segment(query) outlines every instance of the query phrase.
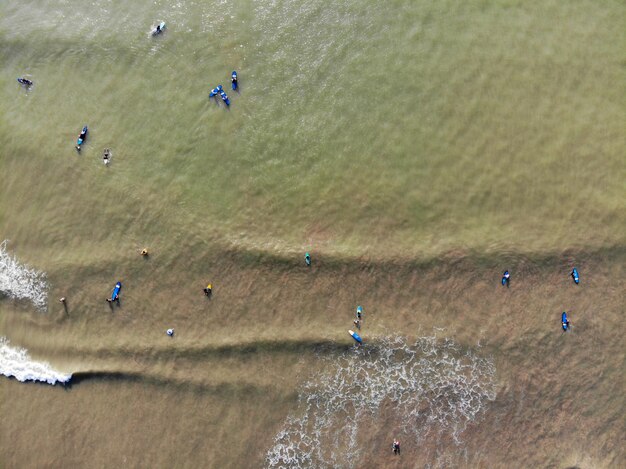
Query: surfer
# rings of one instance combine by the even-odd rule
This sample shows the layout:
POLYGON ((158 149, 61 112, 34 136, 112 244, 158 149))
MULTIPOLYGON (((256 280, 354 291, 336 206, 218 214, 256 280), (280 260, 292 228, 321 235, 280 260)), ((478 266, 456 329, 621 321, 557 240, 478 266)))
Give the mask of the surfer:
POLYGON ((237 72, 235 71, 233 71, 231 75, 231 80, 232 90, 237 90, 238 85, 237 76, 237 72))
POLYGON ((66 298, 65 297, 61 297, 59 300, 59 302, 65 304, 66 300, 66 298))
POLYGON ((572 273, 571 271, 571 276, 576 284, 580 283, 579 282, 579 276, 578 272, 576 268, 573 268, 572 273))
POLYGON ((394 439, 392 446, 392 450, 394 454, 399 455, 400 453, 400 445, 399 441, 394 439))
POLYGON ((148 248, 144 248, 141 252, 141 255, 145 257, 149 255, 149 253, 147 249, 148 248))
POLYGON ((111 153, 110 149, 108 148, 107 147, 104 151, 103 158, 103 162, 106 166, 107 165, 110 163, 111 153))
POLYGON ((562 328, 564 332, 569 328, 570 324, 570 323, 567 317, 567 313, 564 311, 562 314, 562 328))
POLYGON ((306 252, 304 258, 305 256, 305 262, 307 266, 311 266, 311 257, 309 253, 310 252, 306 252))
POLYGON ((29 87, 33 85, 33 83, 31 80, 21 77, 23 78, 18 78, 17 81, 21 84, 27 86, 25 87, 29 87))
POLYGON ((361 327, 361 323, 360 319, 355 319, 353 322, 356 328, 360 330, 361 327))
POLYGON ((510 275, 508 270, 507 270, 503 273, 502 280, 502 285, 507 285, 505 286, 509 287, 510 279, 510 275))
POLYGON ((88 131, 88 127, 86 124, 81 131, 81 132, 78 137, 76 146, 76 150, 80 152, 81 150, 81 146, 86 138, 87 133, 88 131))
POLYGON ((360 322, 362 318, 362 314, 363 310, 362 306, 358 306, 356 312, 356 317, 359 322, 360 322))
POLYGON ((203 290, 204 294, 209 298, 211 298, 212 294, 212 284, 209 283, 203 290))
POLYGON ((167 328, 166 334, 171 337, 173 337, 174 333, 174 329, 172 328, 168 329, 167 328))

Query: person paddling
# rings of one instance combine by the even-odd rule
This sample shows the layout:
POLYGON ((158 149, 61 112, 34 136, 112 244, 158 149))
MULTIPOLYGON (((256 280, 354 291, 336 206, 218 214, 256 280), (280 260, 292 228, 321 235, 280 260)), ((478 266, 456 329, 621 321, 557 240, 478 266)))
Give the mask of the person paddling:
POLYGON ((570 326, 570 323, 567 317, 567 313, 564 311, 562 314, 562 328, 564 332, 567 331, 570 326))

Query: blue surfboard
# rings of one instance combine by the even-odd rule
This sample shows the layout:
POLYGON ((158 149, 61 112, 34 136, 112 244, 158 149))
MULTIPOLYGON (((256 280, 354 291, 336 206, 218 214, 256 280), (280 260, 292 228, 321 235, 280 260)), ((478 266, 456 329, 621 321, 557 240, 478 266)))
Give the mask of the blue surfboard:
POLYGON ((362 339, 359 335, 359 334, 351 330, 348 331, 348 332, 355 341, 360 344, 362 343, 362 339))
POLYGON ((501 282, 503 286, 507 284, 509 280, 510 276, 508 270, 503 273, 503 274, 501 282))
POLYGON ((114 301, 118 299, 120 290, 121 290, 122 285, 121 282, 117 282, 111 296, 111 300, 114 301))
POLYGON ((232 90, 236 90, 238 86, 237 79, 237 72, 235 71, 233 71, 231 77, 232 90))
POLYGON ((85 125, 82 130, 78 138, 76 143, 79 148, 82 143, 83 143, 88 131, 88 127, 89 126, 85 125))
POLYGON ((573 268, 571 275, 573 279, 576 284, 579 284, 579 274, 576 268, 573 268))
POLYGON ((210 99, 212 97, 214 97, 219 94, 220 94, 223 88, 221 84, 216 87, 217 88, 212 89, 209 95, 210 99))
POLYGON ((224 103, 228 106, 230 105, 230 101, 228 97, 224 91, 222 91, 224 90, 220 91, 220 96, 224 103))
POLYGON ((565 332, 568 329, 569 325, 566 312, 563 312, 562 315, 562 327, 565 332))

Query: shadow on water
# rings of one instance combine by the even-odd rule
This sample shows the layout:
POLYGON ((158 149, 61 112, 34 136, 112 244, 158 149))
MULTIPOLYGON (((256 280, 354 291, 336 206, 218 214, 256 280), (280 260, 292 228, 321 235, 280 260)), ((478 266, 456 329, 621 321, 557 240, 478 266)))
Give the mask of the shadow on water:
MULTIPOLYGON (((133 372, 109 371, 88 371, 74 373, 69 381, 61 386, 67 393, 76 387, 89 382, 105 382, 114 383, 119 382, 140 384, 162 388, 175 389, 183 391, 204 393, 221 396, 253 396, 270 395, 278 392, 275 387, 246 383, 203 383, 184 380, 179 380, 133 372)), ((289 393, 291 400, 296 400, 297 392, 289 393)))

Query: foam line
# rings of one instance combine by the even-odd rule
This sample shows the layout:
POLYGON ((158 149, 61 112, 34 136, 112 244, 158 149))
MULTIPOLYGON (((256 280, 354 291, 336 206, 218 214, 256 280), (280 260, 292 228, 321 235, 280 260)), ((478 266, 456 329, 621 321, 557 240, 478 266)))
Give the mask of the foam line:
POLYGON ((474 421, 489 401, 495 399, 495 367, 492 360, 480 357, 469 351, 465 352, 450 340, 439 340, 434 337, 421 338, 411 345, 404 338, 386 338, 379 343, 353 349, 329 360, 328 372, 321 373, 303 385, 299 392, 299 409, 287 418, 283 428, 275 437, 273 447, 266 453, 266 465, 271 468, 336 467, 354 468, 363 450, 360 446, 360 424, 366 418, 374 418, 384 402, 390 402, 405 435, 418 443, 430 437, 436 438, 444 434, 450 435, 457 444, 461 444, 460 436, 469 422, 474 421))
POLYGON ((45 273, 37 271, 19 263, 16 258, 9 255, 6 250, 6 240, 0 243, 0 292, 11 298, 18 299, 26 299, 31 301, 39 310, 46 310, 47 302, 48 286, 45 279, 46 277, 45 273))
POLYGON ((26 349, 13 347, 9 345, 9 341, 4 337, 0 337, 0 374, 5 376, 14 378, 21 382, 30 381, 35 381, 44 382, 53 385, 57 383, 67 383, 73 375, 60 372, 52 368, 48 363, 35 361, 31 359, 26 349))

